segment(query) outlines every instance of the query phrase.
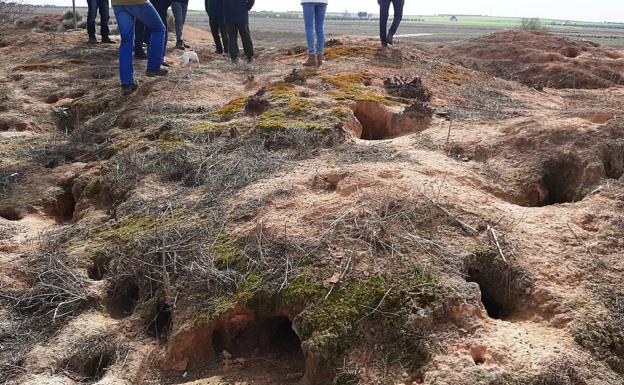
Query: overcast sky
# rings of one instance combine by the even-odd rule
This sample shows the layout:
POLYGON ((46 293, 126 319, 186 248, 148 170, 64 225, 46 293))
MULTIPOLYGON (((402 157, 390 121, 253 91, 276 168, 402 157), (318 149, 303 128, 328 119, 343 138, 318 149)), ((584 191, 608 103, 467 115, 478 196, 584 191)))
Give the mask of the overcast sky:
MULTIPOLYGON (((532 17, 551 18, 575 20, 624 22, 624 0, 482 0, 438 0, 434 1, 412 0, 406 0, 405 13, 412 15, 428 15, 441 13, 472 14, 499 16, 532 17)), ((365 11, 378 13, 376 0, 329 0, 329 11, 336 12, 341 12, 347 9, 351 11, 365 11)), ((283 11, 300 9, 300 0, 256 0, 255 10, 264 10, 283 11)), ((31 3, 40 4, 70 5, 72 0, 26 0, 31 3)), ((190 0, 190 9, 203 9, 203 0, 190 0)), ((86 6, 86 0, 76 0, 78 5, 86 6)))

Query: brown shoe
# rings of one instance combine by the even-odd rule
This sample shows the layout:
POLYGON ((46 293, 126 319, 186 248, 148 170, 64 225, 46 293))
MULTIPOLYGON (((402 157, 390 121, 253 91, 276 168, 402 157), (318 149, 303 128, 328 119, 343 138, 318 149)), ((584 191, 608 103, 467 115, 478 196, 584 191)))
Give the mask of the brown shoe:
POLYGON ((313 66, 317 66, 317 58, 316 54, 309 54, 308 57, 307 62, 306 60, 303 64, 303 66, 307 66, 309 67, 313 66))
POLYGON ((317 55, 317 65, 320 66, 323 64, 323 55, 317 55))

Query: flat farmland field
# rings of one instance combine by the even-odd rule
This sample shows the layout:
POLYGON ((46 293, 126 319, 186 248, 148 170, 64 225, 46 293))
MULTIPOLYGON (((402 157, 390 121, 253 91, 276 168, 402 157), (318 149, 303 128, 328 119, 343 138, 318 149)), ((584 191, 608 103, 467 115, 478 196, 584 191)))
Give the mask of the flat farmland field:
MULTIPOLYGON (((442 43, 470 38, 507 29, 518 28, 520 24, 520 19, 487 17, 475 17, 457 22, 450 22, 447 17, 431 16, 427 17, 409 17, 403 22, 399 31, 398 40, 408 39, 421 42, 442 43), (426 21, 410 21, 415 18, 422 18, 426 21)), ((259 46, 270 47, 301 44, 305 44, 305 36, 302 18, 292 18, 260 17, 256 16, 251 18, 250 24, 255 43, 259 46)), ((546 26, 547 30, 557 34, 561 34, 571 38, 586 39, 624 50, 624 28, 604 28, 597 24, 589 24, 585 26, 546 26)), ((342 20, 328 19, 326 23, 326 33, 327 39, 334 37, 347 35, 366 36, 374 37, 378 35, 378 20, 342 20)), ((200 28, 209 30, 208 19, 205 13, 197 11, 191 11, 186 22, 200 28)), ((544 20, 545 25, 550 21, 544 20)))
MULTIPOLYGON (((519 28, 522 22, 522 18, 483 16, 457 16, 458 21, 450 21, 449 15, 434 15, 432 16, 406 16, 399 31, 398 42, 408 39, 412 42, 445 43, 479 36, 507 29, 519 28)), ((257 12, 252 15, 250 22, 255 46, 267 48, 305 44, 303 21, 299 13, 293 12, 281 14, 257 12)), ((624 49, 624 24, 603 23, 541 19, 545 29, 553 33, 576 39, 586 39, 619 49, 624 49)), ((326 25, 326 39, 347 35, 376 37, 378 33, 378 19, 342 19, 342 15, 328 14, 326 25)), ((209 31, 208 18, 204 10, 190 10, 187 19, 187 24, 209 31)), ((36 7, 32 12, 38 14, 59 14, 71 9, 66 7, 36 7)), ((85 7, 78 7, 78 13, 86 16, 87 11, 85 7)), ((111 10, 111 23, 116 21, 111 10)))

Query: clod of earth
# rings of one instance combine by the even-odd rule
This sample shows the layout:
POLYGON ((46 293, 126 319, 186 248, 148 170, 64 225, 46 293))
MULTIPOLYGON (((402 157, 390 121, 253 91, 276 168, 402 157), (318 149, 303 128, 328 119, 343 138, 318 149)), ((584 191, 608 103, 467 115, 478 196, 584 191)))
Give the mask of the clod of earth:
POLYGON ((391 95, 403 98, 414 99, 421 102, 428 102, 431 98, 430 91, 424 86, 420 77, 416 77, 410 80, 404 77, 395 77, 384 80, 384 86, 388 92, 391 95))

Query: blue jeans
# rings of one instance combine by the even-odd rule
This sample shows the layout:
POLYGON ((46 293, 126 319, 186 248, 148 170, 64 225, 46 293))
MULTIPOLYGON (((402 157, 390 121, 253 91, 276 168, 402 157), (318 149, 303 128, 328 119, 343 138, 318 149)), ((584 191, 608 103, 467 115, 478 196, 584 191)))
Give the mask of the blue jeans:
POLYGON ((150 43, 147 51, 148 56, 147 71, 156 71, 160 69, 164 52, 165 27, 154 7, 150 3, 139 5, 116 5, 113 7, 119 30, 121 37, 121 42, 119 50, 119 56, 120 76, 122 85, 134 84, 133 57, 135 20, 138 19, 142 22, 150 33, 150 43))
POLYGON ((183 36, 183 29, 186 19, 188 7, 188 3, 179 2, 177 1, 173 1, 171 6, 172 12, 174 16, 175 23, 176 41, 179 42, 184 41, 183 36))
POLYGON ((327 4, 319 3, 306 3, 302 5, 303 7, 303 13, 305 25, 308 50, 308 54, 314 54, 323 55, 325 42, 324 27, 325 16, 327 8, 327 4), (315 51, 314 30, 316 30, 316 49, 315 51))
POLYGON ((87 26, 88 36, 91 38, 95 38, 96 34, 96 17, 99 10, 101 22, 101 36, 105 39, 109 37, 109 4, 108 0, 87 0, 88 7, 87 20, 87 26))

